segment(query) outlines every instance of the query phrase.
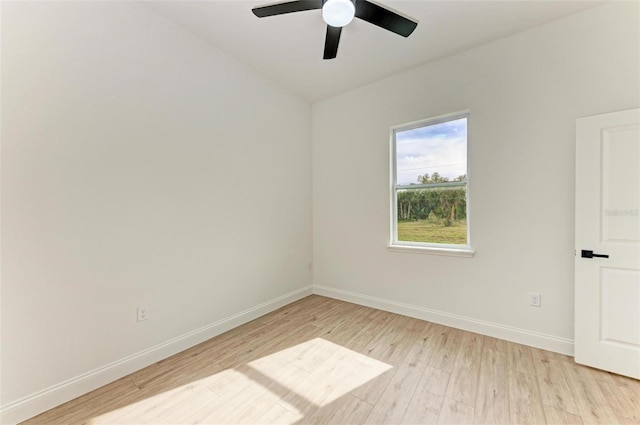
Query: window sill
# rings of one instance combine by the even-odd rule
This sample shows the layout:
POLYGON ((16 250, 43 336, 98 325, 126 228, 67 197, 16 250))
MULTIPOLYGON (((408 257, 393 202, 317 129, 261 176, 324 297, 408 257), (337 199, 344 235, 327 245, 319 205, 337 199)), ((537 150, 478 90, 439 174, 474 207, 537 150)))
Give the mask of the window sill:
POLYGON ((398 245, 389 245, 388 247, 389 251, 414 253, 435 255, 450 256, 472 258, 476 251, 470 247, 458 248, 446 248, 432 247, 420 246, 398 245))

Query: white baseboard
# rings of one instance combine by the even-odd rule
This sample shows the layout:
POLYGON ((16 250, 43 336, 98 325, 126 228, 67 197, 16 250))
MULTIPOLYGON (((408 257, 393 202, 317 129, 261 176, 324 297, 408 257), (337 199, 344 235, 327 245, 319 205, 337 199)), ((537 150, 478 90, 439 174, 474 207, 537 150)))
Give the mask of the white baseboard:
POLYGON ((54 407, 123 377, 129 374, 230 330, 293 302, 312 294, 312 286, 307 286, 218 321, 104 366, 50 387, 21 399, 9 403, 0 407, 0 424, 14 424, 34 416, 54 407))
POLYGON ((425 308, 361 294, 320 285, 313 285, 313 293, 319 295, 337 299, 398 314, 407 316, 497 338, 572 356, 574 351, 574 344, 572 340, 516 328, 463 316, 425 308))

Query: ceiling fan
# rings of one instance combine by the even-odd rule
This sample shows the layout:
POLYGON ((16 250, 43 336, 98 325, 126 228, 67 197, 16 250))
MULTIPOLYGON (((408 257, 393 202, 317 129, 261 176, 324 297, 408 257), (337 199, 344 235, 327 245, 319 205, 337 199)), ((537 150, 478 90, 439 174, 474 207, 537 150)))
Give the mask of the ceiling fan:
POLYGON ((417 25, 416 21, 402 16, 392 11, 367 0, 295 0, 253 8, 252 12, 259 18, 309 10, 322 9, 322 15, 327 27, 323 59, 332 59, 336 57, 342 29, 356 17, 407 38, 413 32, 417 25))

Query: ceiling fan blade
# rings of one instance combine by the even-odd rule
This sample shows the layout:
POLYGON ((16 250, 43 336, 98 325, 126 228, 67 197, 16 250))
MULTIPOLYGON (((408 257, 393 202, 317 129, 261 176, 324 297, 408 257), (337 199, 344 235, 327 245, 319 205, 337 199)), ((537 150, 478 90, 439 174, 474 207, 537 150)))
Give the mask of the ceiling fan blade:
POLYGON ((333 59, 337 56, 337 52, 341 35, 342 27, 334 27, 327 24, 327 30, 326 34, 325 43, 324 54, 323 59, 333 59))
POLYGON ((402 16, 367 0, 358 0, 355 2, 356 12, 355 16, 368 22, 405 37, 407 37, 414 31, 417 26, 417 22, 402 16))
POLYGON ((342 29, 342 27, 333 27, 327 24, 327 29, 325 43, 324 54, 323 59, 333 59, 336 57, 342 29))
POLYGON ((265 17, 303 11, 317 9, 321 9, 323 4, 322 0, 296 0, 253 8, 252 11, 256 16, 260 18, 265 17))

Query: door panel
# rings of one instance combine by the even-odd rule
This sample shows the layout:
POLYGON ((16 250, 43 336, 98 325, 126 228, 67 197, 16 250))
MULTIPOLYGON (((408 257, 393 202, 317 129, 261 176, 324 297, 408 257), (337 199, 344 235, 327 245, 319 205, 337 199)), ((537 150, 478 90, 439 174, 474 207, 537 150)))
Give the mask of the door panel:
POLYGON ((611 343, 626 344, 636 348, 640 347, 640 315, 637 306, 637 302, 640 298, 640 275, 639 271, 602 267, 601 292, 602 317, 600 339, 604 342, 611 343))
POLYGON ((576 164, 576 189, 575 332, 575 361, 580 363, 640 379, 640 109, 625 111, 577 119, 576 164), (583 258, 581 250, 588 250, 606 257, 583 258))
POLYGON ((638 141, 640 137, 638 125, 609 128, 602 129, 602 196, 604 216, 602 222, 603 227, 602 242, 610 242, 621 241, 638 242, 640 238, 640 220, 638 220, 638 207, 640 203, 640 169, 637 163, 640 156, 640 147, 638 141))

